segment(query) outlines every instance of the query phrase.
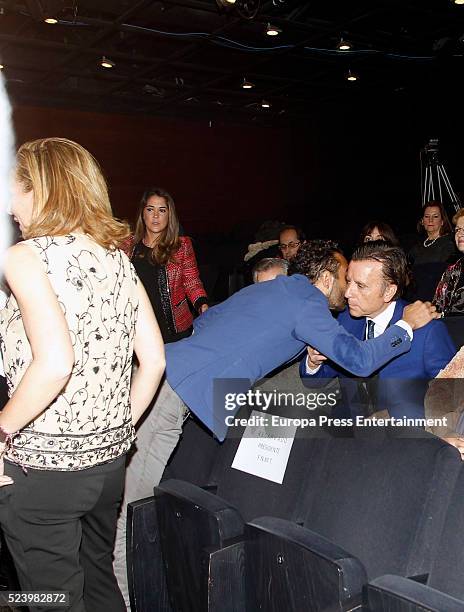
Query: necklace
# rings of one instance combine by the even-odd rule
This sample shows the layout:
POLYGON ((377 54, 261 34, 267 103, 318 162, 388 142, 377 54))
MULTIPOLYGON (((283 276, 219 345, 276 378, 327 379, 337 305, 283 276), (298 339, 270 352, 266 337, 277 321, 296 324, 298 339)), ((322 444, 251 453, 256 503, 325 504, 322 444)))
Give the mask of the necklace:
POLYGON ((423 246, 427 248, 434 244, 438 237, 434 239, 428 239, 430 238, 425 239, 423 243, 423 246))

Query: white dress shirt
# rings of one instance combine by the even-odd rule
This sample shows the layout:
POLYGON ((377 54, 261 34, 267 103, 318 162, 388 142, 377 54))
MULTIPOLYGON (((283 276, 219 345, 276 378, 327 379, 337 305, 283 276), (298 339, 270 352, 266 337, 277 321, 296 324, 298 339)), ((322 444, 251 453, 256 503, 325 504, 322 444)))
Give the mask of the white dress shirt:
MULTIPOLYGON (((371 319, 374 323, 374 339, 385 332, 393 316, 396 304, 396 301, 393 301, 379 314, 375 317, 366 317, 366 327, 364 339, 367 339, 367 321, 371 319)), ((403 328, 408 334, 411 340, 413 339, 413 332, 411 326, 402 319, 394 324, 403 328)), ((308 364, 308 356, 306 359, 306 373, 310 375, 316 374, 321 366, 314 369, 311 369, 308 364)))

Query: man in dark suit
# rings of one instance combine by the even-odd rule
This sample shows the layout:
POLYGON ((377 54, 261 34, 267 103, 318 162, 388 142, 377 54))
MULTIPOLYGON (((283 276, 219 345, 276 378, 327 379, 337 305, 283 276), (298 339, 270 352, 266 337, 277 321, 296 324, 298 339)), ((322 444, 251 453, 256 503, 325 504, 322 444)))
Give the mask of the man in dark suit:
MULTIPOLYGON (((390 416, 401 417, 424 418, 424 398, 428 383, 454 356, 455 348, 443 321, 434 321, 415 332, 410 351, 397 356, 386 363, 375 372, 376 382, 359 385, 359 381, 349 380, 352 374, 332 361, 325 363, 326 355, 308 346, 308 355, 301 363, 300 372, 303 377, 311 379, 310 386, 317 386, 317 380, 338 376, 345 379, 342 383, 345 417, 368 411, 388 411, 390 416)), ((380 241, 364 244, 355 251, 347 271, 347 285, 345 295, 349 308, 339 315, 338 322, 350 333, 361 340, 380 336, 400 319, 406 302, 400 298, 406 287, 408 278, 407 261, 402 249, 380 241)))

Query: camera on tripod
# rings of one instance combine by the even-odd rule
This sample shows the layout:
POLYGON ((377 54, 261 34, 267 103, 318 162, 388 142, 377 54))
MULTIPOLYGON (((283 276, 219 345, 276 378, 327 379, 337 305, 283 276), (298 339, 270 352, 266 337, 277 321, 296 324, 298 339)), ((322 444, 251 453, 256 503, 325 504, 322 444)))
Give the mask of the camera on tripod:
POLYGON ((422 204, 423 208, 428 203, 437 200, 445 206, 451 204, 454 208, 454 212, 458 211, 461 207, 461 203, 459 198, 453 188, 447 174, 444 166, 439 159, 439 139, 430 139, 421 151, 420 159, 421 163, 421 182, 422 204), (444 195, 447 196, 447 201, 444 201, 444 195))

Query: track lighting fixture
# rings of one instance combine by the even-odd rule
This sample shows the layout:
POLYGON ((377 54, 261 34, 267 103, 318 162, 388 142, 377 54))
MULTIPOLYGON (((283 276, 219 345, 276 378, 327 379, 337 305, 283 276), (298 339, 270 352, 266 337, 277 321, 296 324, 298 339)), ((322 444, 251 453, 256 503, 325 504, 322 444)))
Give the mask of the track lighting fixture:
POLYGON ((349 69, 345 76, 346 80, 353 82, 358 80, 359 77, 354 73, 350 70, 349 69))
POLYGON ((236 0, 216 0, 216 2, 219 8, 224 9, 224 8, 227 9, 233 6, 236 2, 236 0))
POLYGON ((337 46, 338 49, 342 51, 347 51, 351 49, 353 45, 342 37, 339 42, 337 46))
POLYGON ((268 23, 266 27, 266 34, 269 36, 278 36, 282 31, 281 29, 268 23))
POLYGON ((109 59, 104 56, 101 59, 100 64, 103 68, 107 68, 108 69, 113 68, 115 67, 115 63, 110 59, 109 59))

